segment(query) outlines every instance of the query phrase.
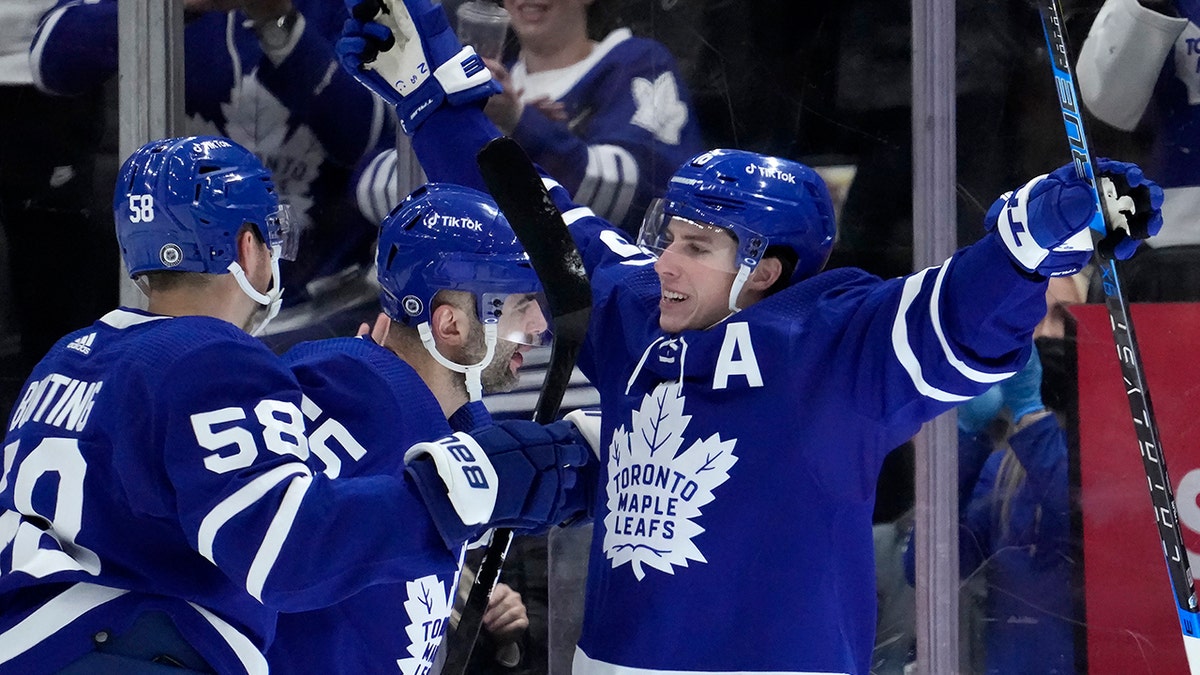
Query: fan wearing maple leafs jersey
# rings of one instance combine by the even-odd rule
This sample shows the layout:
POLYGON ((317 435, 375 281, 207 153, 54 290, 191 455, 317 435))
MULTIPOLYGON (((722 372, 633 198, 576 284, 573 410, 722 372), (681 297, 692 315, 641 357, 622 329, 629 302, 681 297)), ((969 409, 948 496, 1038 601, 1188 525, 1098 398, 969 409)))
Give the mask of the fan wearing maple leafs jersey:
MULTIPOLYGON (((1031 354, 1033 329, 1044 315, 1047 278, 1076 272, 1092 258, 1089 224, 1096 214, 1091 189, 1066 165, 997 199, 984 219, 990 233, 937 266, 887 281, 853 268, 823 272, 835 235, 834 210, 823 180, 803 163, 741 151, 716 149, 688 160, 671 177, 664 197, 648 209, 636 245, 547 177, 550 193, 579 247, 593 290, 591 323, 579 364, 601 395, 601 456, 582 633, 572 665, 575 675, 727 672, 868 674, 874 637, 875 608, 872 518, 876 485, 885 454, 915 434, 921 424, 1017 372, 1031 354)), ((429 178, 480 186, 476 152, 499 133, 475 106, 444 101, 406 130, 429 178)), ((404 112, 429 99, 400 92, 364 65, 399 47, 355 0, 346 0, 353 14, 338 45, 344 67, 404 112)), ((1115 176, 1136 203, 1128 215, 1131 236, 1114 243, 1116 257, 1131 256, 1141 239, 1161 228, 1162 191, 1134 165, 1104 160, 1098 169, 1115 176)), ((443 33, 419 35, 434 67, 457 53, 457 45, 443 33)), ((425 0, 404 0, 403 9, 423 17, 436 11, 425 0)))
MULTIPOLYGON (((259 0, 217 4, 233 11, 209 11, 214 4, 205 0, 187 0, 184 35, 186 133, 227 136, 255 153, 273 173, 284 201, 293 208, 303 232, 296 261, 282 263, 285 293, 283 314, 270 326, 269 334, 294 329, 321 317, 322 304, 307 301, 335 288, 372 302, 377 291, 368 277, 377 220, 370 222, 357 210, 349 188, 353 170, 360 159, 394 142, 394 125, 382 104, 337 67, 331 45, 340 32, 344 9, 336 3, 314 0, 259 0)), ((30 53, 36 86, 49 93, 69 95, 95 88, 118 73, 118 0, 60 0, 42 19, 30 53)), ((352 321, 348 332, 326 331, 322 336, 350 334, 362 318, 352 321)))
POLYGON ((674 57, 661 42, 634 36, 628 28, 618 28, 597 42, 589 39, 589 14, 595 5, 571 0, 504 0, 520 49, 517 60, 505 68, 494 62, 489 65, 504 91, 488 101, 485 111, 504 132, 520 142, 532 158, 560 180, 576 199, 630 234, 635 233, 650 199, 661 195, 671 171, 704 148, 689 93, 674 57))

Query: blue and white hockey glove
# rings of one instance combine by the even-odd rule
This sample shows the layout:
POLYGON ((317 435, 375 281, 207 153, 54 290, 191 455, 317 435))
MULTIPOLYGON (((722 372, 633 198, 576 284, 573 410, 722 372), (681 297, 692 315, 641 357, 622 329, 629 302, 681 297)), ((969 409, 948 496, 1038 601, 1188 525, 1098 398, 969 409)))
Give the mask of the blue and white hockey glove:
POLYGON ((445 101, 454 106, 484 100, 502 89, 472 47, 462 45, 451 28, 442 7, 427 0, 344 0, 351 16, 346 22, 335 48, 340 64, 363 84, 396 108, 403 130, 410 136, 425 119, 445 101))
POLYGON ((586 508, 593 477, 581 473, 590 463, 590 451, 579 439, 571 423, 559 422, 544 426, 530 421, 507 420, 468 434, 461 432, 430 442, 419 443, 411 447, 405 454, 406 472, 415 482, 443 538, 451 549, 479 536, 492 526, 522 531, 537 532, 576 517, 586 508))
POLYGON ((602 459, 601 446, 601 411, 597 408, 579 408, 565 415, 563 419, 575 426, 577 434, 588 446, 597 460, 602 459))
MULTIPOLYGON (((1075 174, 1074 165, 1068 164, 1047 175, 1035 178, 1016 190, 1001 196, 991 207, 985 219, 986 228, 998 234, 1016 265, 1024 271, 1045 276, 1074 275, 1090 262, 1093 246, 1089 226, 1096 213, 1091 188, 1075 174)), ((1101 241, 1105 254, 1122 260, 1131 257, 1141 240, 1158 233, 1162 225, 1161 209, 1164 192, 1155 182, 1147 179, 1137 165, 1100 158, 1097 162, 1112 232, 1101 241)))

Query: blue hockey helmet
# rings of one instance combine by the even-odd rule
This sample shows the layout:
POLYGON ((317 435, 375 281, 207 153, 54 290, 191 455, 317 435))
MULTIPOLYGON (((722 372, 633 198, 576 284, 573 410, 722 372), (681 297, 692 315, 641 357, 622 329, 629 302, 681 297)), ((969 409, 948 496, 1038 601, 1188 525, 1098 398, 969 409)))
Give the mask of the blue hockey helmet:
POLYGON ((724 228, 732 233, 738 242, 736 265, 745 272, 757 266, 768 246, 781 246, 792 250, 798 260, 790 278, 793 283, 817 273, 823 268, 831 252, 836 232, 834 209, 825 183, 813 169, 799 162, 739 150, 715 149, 701 154, 688 161, 671 177, 664 196, 654 202, 648 211, 639 235, 639 245, 659 254, 670 241, 665 228, 673 218, 724 228))
POLYGON ((283 260, 294 257, 296 239, 287 207, 282 208, 270 173, 253 153, 230 140, 213 135, 156 140, 141 147, 125 161, 119 173, 113 203, 117 238, 131 279, 145 272, 164 270, 219 274, 228 272, 237 259, 236 234, 244 224, 254 225, 261 237, 283 260))
POLYGON ((129 275, 145 291, 138 277, 147 272, 174 271, 234 275, 241 290, 266 310, 252 319, 251 333, 256 334, 280 311, 282 293, 279 259, 293 260, 298 239, 286 205, 281 205, 271 175, 254 154, 226 138, 207 136, 155 140, 141 147, 125 161, 119 173, 113 199, 116 234, 129 275), (272 252, 272 287, 265 293, 254 289, 237 260, 236 237, 243 225, 252 225, 272 252))
POLYGON ((532 310, 535 306, 527 301, 516 308, 522 298, 513 296, 535 296, 536 307, 543 312, 538 321, 545 322, 542 287, 524 249, 505 218, 489 195, 474 189, 450 184, 431 183, 418 188, 388 214, 381 225, 377 262, 381 305, 390 318, 404 325, 414 326, 430 321, 433 297, 439 290, 458 290, 472 293, 476 300, 479 320, 485 324, 499 324, 499 337, 528 344, 545 344, 549 336, 543 323, 540 331, 530 334, 523 330, 524 322, 504 325, 519 317, 517 312, 532 310))

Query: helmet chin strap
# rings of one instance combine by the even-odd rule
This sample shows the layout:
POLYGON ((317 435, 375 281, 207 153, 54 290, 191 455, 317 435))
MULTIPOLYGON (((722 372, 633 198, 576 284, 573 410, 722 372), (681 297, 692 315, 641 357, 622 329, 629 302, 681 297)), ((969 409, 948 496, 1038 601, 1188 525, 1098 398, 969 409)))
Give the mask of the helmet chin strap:
POLYGON ((281 249, 279 245, 271 246, 272 276, 272 290, 265 294, 256 290, 246 277, 245 272, 237 261, 230 263, 227 269, 234 277, 240 289, 254 301, 266 309, 265 313, 256 314, 252 319, 254 323, 248 331, 253 336, 260 335, 269 322, 278 314, 281 304, 283 291, 280 278, 279 263, 281 249))
POLYGON ((753 271, 752 267, 745 264, 741 264, 731 286, 728 302, 729 309, 732 314, 741 310, 737 305, 737 301, 741 291, 748 278, 753 271))
POLYGON ((429 322, 422 322, 417 328, 422 342, 425 348, 438 363, 450 370, 465 374, 467 392, 470 401, 479 401, 482 397, 482 372, 485 366, 490 363, 494 355, 497 338, 497 325, 494 321, 484 324, 484 330, 486 350, 484 356, 479 362, 469 365, 460 364, 450 360, 440 353, 436 346, 429 322))

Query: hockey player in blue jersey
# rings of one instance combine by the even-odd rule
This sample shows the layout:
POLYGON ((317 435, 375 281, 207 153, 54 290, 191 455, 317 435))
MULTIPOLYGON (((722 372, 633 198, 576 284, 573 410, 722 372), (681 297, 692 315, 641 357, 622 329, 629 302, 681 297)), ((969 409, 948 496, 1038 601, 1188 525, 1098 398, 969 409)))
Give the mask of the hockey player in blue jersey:
MULTIPOLYGON (((886 281, 852 268, 822 272, 836 232, 832 204, 822 180, 802 163, 745 152, 717 149, 695 157, 677 170, 659 207, 649 211, 636 245, 547 179, 552 198, 569 225, 593 285, 592 321, 579 365, 602 393, 601 457, 583 629, 573 663, 576 674, 689 672, 868 673, 875 621, 871 521, 876 481, 886 453, 914 435, 922 423, 1013 375, 1030 356, 1032 330, 1045 313, 1046 279, 1079 270, 1091 257, 1092 192, 1068 166, 1032 180, 996 201, 986 217, 987 234, 940 265, 886 281)), ((407 126, 429 179, 479 185, 475 151, 498 133, 477 110, 488 83, 455 76, 473 70, 437 9, 424 0, 394 1, 388 23, 408 32, 397 41, 373 16, 372 2, 347 1, 353 15, 338 46, 344 66, 416 123, 407 126)), ((1123 259, 1161 226, 1161 189, 1132 164, 1104 161, 1099 164, 1137 204, 1127 216, 1128 236, 1114 235, 1114 253, 1123 259)))
MULTIPOLYGON (((510 226, 487 195, 464 187, 432 184, 418 189, 390 213, 381 226, 377 262, 383 312, 370 339, 340 338, 301 343, 284 354, 314 411, 340 421, 348 432, 369 447, 391 447, 389 451, 364 452, 361 446, 309 442, 320 469, 332 478, 391 474, 401 470, 408 447, 459 431, 480 433, 493 423, 479 398, 481 392, 505 391, 515 384, 523 353, 549 336, 540 298, 541 286, 510 226), (410 420, 402 427, 393 420, 410 420)), ((303 613, 281 614, 267 660, 280 672, 347 673, 422 673, 432 666, 450 614, 459 568, 446 560, 442 568, 419 579, 373 586, 331 607, 303 613)), ((503 423, 504 430, 549 444, 571 433, 560 421, 542 433, 540 425, 525 421, 503 423)), ((586 506, 582 491, 577 504, 586 506)))
MULTIPOLYGON (((1061 675, 1075 673, 1076 582, 1079 542, 1071 536, 1067 435, 1055 413, 1042 402, 1042 364, 1036 347, 1022 371, 961 406, 958 413, 960 522, 959 561, 962 577, 982 575, 988 590, 983 603, 985 672, 990 675, 1006 675, 1011 673, 1061 675), (1007 435, 1004 441, 995 440, 993 430, 1002 408, 1007 408, 1007 435)), ((910 584, 915 577, 913 534, 904 555, 904 570, 910 584)))
MULTIPOLYGON (((246 329, 271 317, 281 294, 278 260, 290 254, 291 223, 265 167, 246 149, 218 136, 154 141, 131 155, 120 171, 113 202, 118 236, 130 275, 148 296, 148 310, 118 308, 91 326, 64 336, 36 366, 7 425, 0 488, 0 673, 91 672, 149 673, 171 664, 201 672, 262 673, 278 613, 329 606, 372 584, 415 580, 456 567, 460 544, 481 532, 484 521, 523 528, 558 505, 579 446, 550 444, 528 452, 507 436, 494 461, 468 436, 474 455, 442 443, 464 471, 471 467, 496 480, 462 484, 449 493, 432 462, 456 467, 435 448, 417 454, 404 472, 335 481, 306 463, 314 454, 329 469, 328 452, 380 452, 305 398, 294 374, 246 329), (514 460, 521 478, 510 480, 514 460)), ((440 409, 428 390, 411 392, 388 421, 403 429, 418 412, 440 409)))
MULTIPOLYGON (((295 261, 284 261, 280 267, 286 289, 281 315, 266 328, 265 340, 280 351, 298 340, 351 334, 361 320, 377 312, 370 267, 377 221, 358 214, 352 198, 351 177, 358 160, 394 143, 394 123, 384 107, 335 65, 333 43, 339 34, 344 14, 339 4, 320 0, 185 0, 183 105, 186 115, 185 133, 224 135, 254 152, 272 172, 282 199, 291 206, 300 238, 295 261)), ((43 18, 29 53, 36 85, 45 92, 64 96, 91 90, 116 77, 118 69, 118 0, 58 0, 43 18)))

